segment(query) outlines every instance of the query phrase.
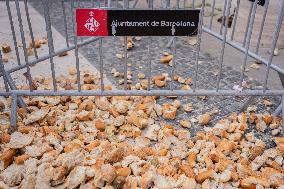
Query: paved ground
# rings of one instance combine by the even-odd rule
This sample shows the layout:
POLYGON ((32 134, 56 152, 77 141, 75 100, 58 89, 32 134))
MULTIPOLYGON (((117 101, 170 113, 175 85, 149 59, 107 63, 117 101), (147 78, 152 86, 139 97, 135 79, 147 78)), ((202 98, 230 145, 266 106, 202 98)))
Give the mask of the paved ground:
MULTIPOLYGON (((209 97, 205 99, 194 97, 180 98, 183 104, 191 101, 194 110, 190 113, 186 113, 182 111, 178 112, 178 120, 195 118, 202 113, 215 109, 219 110, 219 114, 214 117, 213 123, 217 120, 235 111, 239 111, 246 102, 247 98, 238 97, 234 98, 230 97, 209 97)), ((218 68, 218 62, 216 50, 219 44, 210 39, 208 36, 204 35, 203 38, 202 50, 200 54, 200 60, 197 86, 201 89, 215 89, 216 85, 216 75, 218 68)), ((104 72, 109 80, 114 84, 119 87, 117 78, 114 78, 110 72, 114 68, 122 73, 123 67, 123 61, 115 56, 123 52, 122 39, 110 37, 103 40, 104 64, 104 72)), ((177 38, 177 43, 176 66, 175 73, 185 78, 193 77, 195 56, 195 47, 188 44, 188 38, 177 38)), ((147 48, 148 46, 148 38, 144 37, 141 41, 137 41, 133 50, 129 51, 129 57, 127 61, 129 65, 128 70, 132 71, 133 75, 133 83, 138 82, 137 73, 146 73, 148 60, 147 48)), ((151 55, 152 59, 152 75, 164 73, 170 73, 172 67, 160 63, 159 60, 163 53, 173 51, 165 47, 169 39, 168 37, 155 37, 152 41, 151 55)), ((237 56, 237 54, 226 50, 226 54, 223 70, 221 84, 221 89, 231 89, 239 83, 240 72, 238 71, 240 63, 236 64, 236 59, 228 59, 228 56, 237 56)), ((65 35, 63 21, 62 8, 59 1, 52 0, 50 11, 52 25, 61 35, 65 35)), ((98 43, 95 42, 80 48, 80 61, 85 57, 87 62, 90 62, 95 68, 99 67, 98 43)), ((257 112, 272 112, 279 103, 279 98, 274 98, 268 97, 271 101, 273 105, 267 108, 262 103, 263 98, 257 98, 250 106, 257 106, 257 112)), ((68 34, 71 44, 73 41, 72 22, 69 5, 65 4, 68 15, 67 20, 68 24, 68 34)), ((33 0, 28 2, 42 15, 44 10, 40 1, 33 0)), ((261 84, 255 80, 258 78, 249 78, 252 76, 246 76, 245 80, 249 83, 249 87, 255 88, 261 84)), ((66 61, 62 67, 66 71, 67 66, 74 66, 74 58, 71 62, 66 61)), ((64 45, 64 38, 61 36, 60 41, 54 40, 59 44, 55 47, 60 49, 60 45, 64 45)), ((80 5, 91 6, 88 0, 80 5)), ((160 98, 159 103, 172 100, 160 98)), ((176 88, 181 87, 177 82, 173 84, 176 88)), ((193 133, 201 128, 194 127, 193 133)), ((32 19, 44 19, 37 16, 32 19)), ((39 36, 44 36, 46 33, 40 33, 39 36)), ((41 22, 34 20, 33 24, 41 22)), ((56 61, 59 65, 62 59, 56 61)), ((75 57, 71 53, 68 57, 75 57)), ((84 66, 83 60, 80 65, 84 66)), ((138 6, 144 6, 142 4, 138 6)), ((87 68, 89 68, 89 63, 87 68)))

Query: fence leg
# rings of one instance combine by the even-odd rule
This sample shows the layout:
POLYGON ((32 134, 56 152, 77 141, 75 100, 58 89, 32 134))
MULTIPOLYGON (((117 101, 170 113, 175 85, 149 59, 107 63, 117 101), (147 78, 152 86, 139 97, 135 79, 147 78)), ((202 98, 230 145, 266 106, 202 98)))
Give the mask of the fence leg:
MULTIPOLYGON (((281 112, 282 110, 282 101, 280 104, 276 109, 273 114, 274 117, 278 116, 281 112)), ((283 88, 284 88, 284 75, 282 75, 282 74, 278 72, 279 77, 283 88)))
POLYGON ((245 111, 246 109, 247 111, 247 109, 251 103, 255 100, 255 96, 250 96, 244 103, 242 107, 240 108, 239 113, 241 113, 245 111))
POLYGON ((284 95, 282 95, 282 134, 284 137, 284 95))
POLYGON ((277 116, 281 113, 282 109, 282 103, 280 103, 280 104, 273 113, 273 117, 276 117, 277 116))
POLYGON ((174 37, 171 37, 166 46, 167 48, 171 48, 171 46, 174 40, 174 37))
POLYGON ((12 94, 12 98, 11 111, 10 122, 11 126, 10 130, 13 131, 16 129, 17 123, 17 100, 18 96, 14 94, 12 94))
MULTIPOLYGON (((10 89, 15 90, 17 90, 16 86, 11 76, 8 72, 5 71, 4 64, 3 65, 1 50, 0 53, 0 73, 2 72, 3 77, 5 85, 6 91, 8 88, 7 84, 9 85, 10 89)), ((22 97, 21 96, 18 100, 19 106, 23 108, 26 108, 26 105, 22 97)))

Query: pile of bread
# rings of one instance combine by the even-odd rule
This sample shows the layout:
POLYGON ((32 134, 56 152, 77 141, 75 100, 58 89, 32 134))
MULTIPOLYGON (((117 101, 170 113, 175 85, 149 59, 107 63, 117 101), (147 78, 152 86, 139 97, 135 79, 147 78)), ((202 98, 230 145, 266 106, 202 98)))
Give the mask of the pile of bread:
MULTIPOLYGON (((267 147, 265 143, 248 130, 249 123, 257 127, 281 128, 281 119, 266 115, 252 113, 248 114, 239 114, 233 113, 225 119, 220 120, 212 127, 206 126, 210 120, 210 114, 199 116, 198 121, 194 123, 182 122, 183 128, 167 121, 176 119, 177 110, 182 106, 178 102, 159 105, 156 101, 156 97, 100 97, 94 96, 86 97, 65 96, 61 97, 24 97, 28 105, 27 110, 19 107, 18 114, 17 130, 9 133, 9 123, 1 122, 1 159, 0 188, 23 188, 27 189, 36 188, 40 189, 53 188, 83 189, 92 188, 116 189, 117 188, 130 189, 143 188, 163 189, 224 188, 243 188, 247 189, 262 188, 284 188, 284 137, 274 137, 275 145, 271 148, 267 147), (189 125, 193 127, 202 127, 203 131, 197 133, 193 136, 188 129, 189 125)), ((73 87, 74 83, 70 81, 58 84, 63 88, 67 86, 73 87)), ((48 82, 43 79, 36 79, 35 83, 38 87, 48 82)), ((97 88, 95 83, 87 82, 85 86, 92 89, 97 88)), ((1 119, 5 116, 9 118, 9 113, 1 113, 1 119)), ((89 79, 90 75, 85 76, 89 79)))

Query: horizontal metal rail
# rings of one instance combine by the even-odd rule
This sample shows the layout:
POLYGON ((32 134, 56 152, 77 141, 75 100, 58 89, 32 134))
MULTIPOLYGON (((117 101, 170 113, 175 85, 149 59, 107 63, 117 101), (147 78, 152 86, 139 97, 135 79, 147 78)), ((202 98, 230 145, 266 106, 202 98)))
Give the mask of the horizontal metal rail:
POLYGON ((31 92, 27 90, 11 90, 10 93, 2 93, 3 95, 14 94, 18 96, 281 96, 284 94, 284 90, 268 90, 265 92, 262 90, 245 90, 241 91, 231 90, 218 90, 220 91, 212 90, 196 90, 195 92, 191 90, 186 91, 184 90, 150 90, 152 91, 146 90, 103 90, 105 91, 97 90, 86 90, 82 91, 74 90, 59 91, 43 90, 37 90, 31 92))

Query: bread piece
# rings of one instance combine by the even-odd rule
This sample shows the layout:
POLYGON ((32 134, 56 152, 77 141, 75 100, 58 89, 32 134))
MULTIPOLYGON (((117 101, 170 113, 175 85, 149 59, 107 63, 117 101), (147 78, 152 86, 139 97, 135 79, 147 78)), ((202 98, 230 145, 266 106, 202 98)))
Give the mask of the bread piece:
POLYGON ((213 176, 214 171, 211 169, 208 170, 200 173, 195 177, 195 178, 198 183, 203 183, 206 179, 210 179, 214 177, 213 176))
POLYGON ((155 177, 156 179, 156 174, 152 171, 147 171, 146 173, 142 175, 141 182, 141 188, 143 189, 147 189, 153 186, 154 185, 155 177))
POLYGON ((46 117, 49 111, 49 109, 41 109, 37 110, 33 112, 32 113, 27 115, 27 119, 26 117, 23 121, 25 125, 27 125, 41 120, 46 117))
POLYGON ((1 136, 1 143, 9 143, 11 138, 11 137, 12 136, 7 133, 3 133, 1 136))
POLYGON ((131 174, 131 169, 128 167, 121 167, 116 169, 117 176, 127 177, 128 176, 131 174))
POLYGON ((186 104, 184 104, 183 107, 184 111, 187 112, 192 112, 193 108, 192 104, 190 103, 186 104))
POLYGON ((79 121, 90 121, 94 119, 94 113, 93 111, 89 111, 89 112, 84 110, 82 111, 78 114, 77 113, 76 117, 78 120, 79 121))
POLYGON ((173 55, 172 55, 166 54, 168 55, 164 55, 160 60, 161 63, 164 63, 169 64, 172 59, 173 59, 173 55))
POLYGON ((56 181, 64 179, 64 178, 68 173, 68 169, 66 167, 60 166, 55 168, 52 176, 52 180, 56 181))
POLYGON ((86 168, 82 166, 78 166, 76 167, 71 171, 66 179, 65 184, 64 182, 64 187, 71 189, 73 189, 77 188, 80 184, 84 182, 86 177, 86 168))
POLYGON ((155 80, 154 82, 157 87, 165 87, 166 83, 166 81, 159 80, 155 80))
POLYGON ((138 188, 138 178, 134 176, 130 176, 132 175, 128 176, 125 180, 125 184, 123 185, 123 189, 130 189, 128 188, 132 189, 132 188, 134 189, 138 188))
POLYGON ((116 171, 116 170, 112 165, 108 164, 105 164, 101 166, 101 169, 102 179, 108 183, 109 184, 111 184, 116 177, 117 176, 116 171))
POLYGON ((110 108, 110 104, 106 97, 96 97, 95 102, 96 106, 101 110, 105 111, 109 109, 110 108))
POLYGON ((113 102, 115 109, 115 110, 121 114, 127 113, 129 104, 129 102, 124 100, 119 100, 114 102, 113 102))
POLYGON ((181 126, 187 128, 191 128, 191 124, 190 121, 186 120, 181 120, 180 123, 181 126))
POLYGON ((99 120, 98 118, 95 122, 95 126, 98 130, 103 131, 104 131, 106 126, 105 125, 105 124, 103 120, 99 118, 99 120))
POLYGON ((24 171, 24 165, 22 165, 12 164, 3 171, 1 172, 0 176, 3 181, 11 187, 12 187, 16 186, 20 184, 22 180, 24 171))
POLYGON ((195 175, 193 169, 188 165, 184 164, 180 166, 180 168, 187 177, 191 178, 195 178, 195 175))
POLYGON ((217 150, 224 153, 225 154, 231 152, 235 149, 236 149, 237 145, 232 141, 226 140, 228 139, 223 139, 219 144, 217 147, 217 150))
POLYGON ((72 68, 74 67, 68 69, 69 76, 70 75, 75 75, 77 72, 76 68, 72 68))
POLYGON ((195 166, 196 162, 197 153, 195 152, 189 152, 188 157, 188 162, 190 167, 193 168, 195 166))
POLYGON ((17 156, 15 159, 15 163, 18 164, 23 164, 30 156, 26 154, 22 154, 24 155, 17 156))
POLYGON ((33 135, 23 134, 19 132, 15 132, 11 134, 11 138, 10 142, 7 145, 11 148, 23 148, 23 147, 28 145, 32 143, 33 139, 33 135))
POLYGON ((15 156, 17 151, 15 150, 17 149, 7 149, 9 150, 5 150, 1 156, 1 168, 0 166, 1 170, 2 170, 6 168, 13 162, 14 156, 15 156))
POLYGON ((177 108, 176 108, 173 106, 167 103, 164 103, 162 109, 163 107, 163 118, 173 120, 176 118, 177 108))
POLYGON ((267 179, 260 177, 252 176, 248 176, 250 177, 245 178, 240 181, 240 186, 244 189, 255 189, 256 187, 256 185, 260 185, 264 187, 269 188, 270 186, 270 185, 267 179))
POLYGON ((86 84, 93 84, 94 83, 94 79, 92 75, 88 74, 85 74, 83 78, 83 83, 86 84))
POLYGON ((209 113, 205 113, 205 114, 199 116, 198 119, 198 123, 201 125, 207 125, 211 119, 211 115, 209 113))
POLYGON ((117 148, 113 150, 106 156, 106 162, 111 163, 109 164, 113 164, 122 160, 125 155, 126 150, 123 148, 117 148))
POLYGON ((188 189, 196 189, 197 185, 197 184, 194 178, 189 178, 186 176, 182 174, 182 176, 181 174, 177 181, 177 188, 188 189))
POLYGON ((1 45, 2 49, 3 54, 4 53, 8 53, 11 52, 11 47, 7 44, 5 43, 1 45))
POLYGON ((29 134, 34 128, 35 127, 27 126, 19 126, 18 129, 18 131, 24 134, 29 134))

